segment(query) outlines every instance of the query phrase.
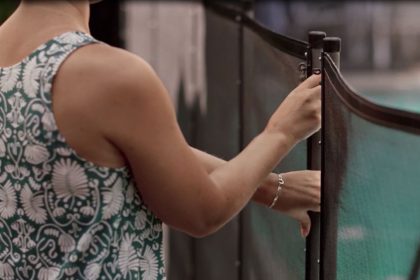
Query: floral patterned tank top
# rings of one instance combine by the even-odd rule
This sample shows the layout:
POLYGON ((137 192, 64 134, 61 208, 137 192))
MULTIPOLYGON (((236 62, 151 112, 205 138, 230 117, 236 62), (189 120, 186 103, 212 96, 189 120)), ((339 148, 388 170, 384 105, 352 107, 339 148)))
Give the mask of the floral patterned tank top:
POLYGON ((42 280, 63 279, 132 279, 155 280, 165 279, 164 273, 161 223, 148 209, 137 192, 133 178, 128 168, 108 168, 98 166, 80 157, 67 143, 57 128, 52 109, 51 91, 54 77, 60 66, 71 53, 84 46, 99 42, 83 32, 68 32, 54 38, 41 46, 21 62, 10 67, 0 68, 0 279, 38 279, 42 280))

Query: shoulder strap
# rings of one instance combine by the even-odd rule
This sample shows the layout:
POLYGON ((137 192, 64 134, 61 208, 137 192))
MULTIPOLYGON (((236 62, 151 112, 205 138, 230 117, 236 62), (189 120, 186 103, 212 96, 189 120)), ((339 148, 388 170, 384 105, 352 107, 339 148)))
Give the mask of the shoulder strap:
POLYGON ((46 44, 46 46, 39 58, 45 61, 45 63, 42 72, 40 83, 41 87, 40 88, 41 97, 47 106, 51 106, 52 101, 51 92, 52 86, 55 76, 63 63, 73 52, 82 47, 91 44, 100 42, 87 34, 82 32, 68 32, 57 37, 46 44))

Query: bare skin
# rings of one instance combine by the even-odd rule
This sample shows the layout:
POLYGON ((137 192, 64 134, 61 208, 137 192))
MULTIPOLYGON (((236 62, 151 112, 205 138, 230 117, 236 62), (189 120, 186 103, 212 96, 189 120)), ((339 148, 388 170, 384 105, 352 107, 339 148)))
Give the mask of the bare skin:
MULTIPOLYGON (((53 109, 60 130, 72 147, 83 157, 101 166, 118 167, 129 165, 145 201, 154 213, 167 224, 195 236, 205 236, 217 230, 232 218, 252 199, 266 205, 270 204, 276 191, 277 177, 271 171, 296 143, 308 137, 320 128, 320 77, 313 76, 296 88, 274 113, 265 130, 259 135, 236 158, 226 162, 188 146, 177 124, 175 113, 165 88, 150 66, 140 58, 125 51, 102 44, 85 46, 76 52, 64 63, 56 77, 53 90, 53 109)), ((42 43, 64 32, 77 30, 89 33, 89 1, 64 1, 23 1, 17 11, 0 28, 0 67, 10 66, 23 59, 42 43)), ((307 211, 319 211, 320 195, 319 171, 297 171, 283 174, 286 184, 275 209, 296 218, 302 225, 302 232, 305 236, 309 232, 310 222, 307 211)))

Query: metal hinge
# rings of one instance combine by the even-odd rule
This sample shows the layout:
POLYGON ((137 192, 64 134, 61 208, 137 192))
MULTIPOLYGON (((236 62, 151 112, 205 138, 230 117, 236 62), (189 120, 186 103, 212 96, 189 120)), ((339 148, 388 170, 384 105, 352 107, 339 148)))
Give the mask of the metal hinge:
POLYGON ((300 74, 299 79, 301 82, 305 80, 307 76, 307 66, 306 62, 301 62, 298 66, 298 70, 300 74))

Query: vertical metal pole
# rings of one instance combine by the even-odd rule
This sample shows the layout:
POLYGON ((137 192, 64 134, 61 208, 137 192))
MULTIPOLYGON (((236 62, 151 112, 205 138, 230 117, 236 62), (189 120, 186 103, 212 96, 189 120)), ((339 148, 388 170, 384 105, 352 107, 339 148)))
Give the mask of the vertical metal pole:
MULTIPOLYGON (((244 147, 244 138, 245 134, 244 127, 244 66, 244 29, 243 18, 242 18, 246 8, 246 1, 242 0, 241 3, 241 13, 238 14, 236 18, 238 25, 239 30, 238 35, 238 78, 237 82, 238 86, 238 95, 239 117, 239 153, 244 147)), ((238 228, 239 226, 238 237, 238 255, 237 264, 238 280, 244 279, 243 263, 243 259, 244 229, 245 211, 247 210, 243 209, 239 215, 238 228)))
MULTIPOLYGON (((327 235, 326 221, 322 211, 326 208, 324 202, 328 194, 325 193, 323 188, 321 188, 321 217, 320 240, 320 280, 336 280, 336 258, 333 263, 325 263, 325 259, 324 255, 326 250, 326 241, 325 239, 327 235)), ((323 49, 323 55, 327 53, 332 59, 336 65, 339 70, 340 63, 341 39, 336 37, 328 37, 323 40, 324 44, 323 49)), ((322 143, 321 148, 321 186, 324 185, 326 173, 325 172, 324 141, 325 137, 324 130, 321 131, 321 139, 322 143)), ((325 115, 326 110, 325 106, 325 75, 323 75, 322 80, 322 125, 325 129, 325 115)), ((333 242, 331 239, 329 242, 333 242)))
MULTIPOLYGON (((320 214, 311 212, 309 213, 311 220, 311 231, 306 241, 306 280, 319 280, 319 266, 320 244, 320 214)), ((310 31, 308 34, 308 39, 309 45, 307 67, 307 75, 308 77, 314 74, 320 74, 321 70, 321 56, 323 49, 323 40, 326 36, 326 32, 316 31, 310 31)), ((321 136, 320 131, 308 139, 307 146, 307 158, 308 160, 307 165, 310 170, 321 170, 321 149, 320 145, 321 136)))
POLYGON ((340 59, 341 43, 341 39, 337 37, 327 37, 323 39, 324 45, 324 53, 327 53, 331 57, 338 69, 340 69, 340 59))

